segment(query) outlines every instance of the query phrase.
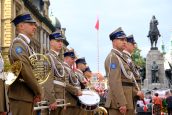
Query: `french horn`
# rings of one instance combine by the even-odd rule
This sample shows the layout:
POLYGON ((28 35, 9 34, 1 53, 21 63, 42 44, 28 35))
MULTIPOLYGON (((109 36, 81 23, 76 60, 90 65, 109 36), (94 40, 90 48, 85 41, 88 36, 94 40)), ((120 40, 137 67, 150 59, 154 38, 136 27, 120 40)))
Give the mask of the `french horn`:
POLYGON ((36 53, 35 53, 30 56, 29 57, 29 58, 31 62, 34 75, 39 84, 42 84, 46 82, 50 75, 51 71, 51 64, 47 56, 42 54, 36 53))
POLYGON ((9 86, 15 82, 15 81, 18 77, 22 68, 22 62, 19 60, 18 60, 14 62, 11 66, 9 71, 7 72, 3 72, 5 81, 5 83, 8 87, 9 86))

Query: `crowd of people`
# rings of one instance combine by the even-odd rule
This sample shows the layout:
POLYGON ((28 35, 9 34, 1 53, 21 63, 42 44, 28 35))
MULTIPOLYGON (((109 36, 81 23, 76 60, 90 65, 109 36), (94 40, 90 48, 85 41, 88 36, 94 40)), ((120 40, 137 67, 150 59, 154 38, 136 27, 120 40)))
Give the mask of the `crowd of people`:
POLYGON ((143 112, 143 114, 145 113, 152 115, 172 115, 172 90, 167 89, 165 90, 154 90, 148 94, 145 95, 145 99, 144 99, 146 104, 147 110, 146 112, 144 109, 145 105, 144 104, 142 101, 138 100, 137 103, 137 112, 141 114, 138 115, 142 115, 143 112))
MULTIPOLYGON (((77 98, 85 95, 92 96, 92 94, 83 93, 83 90, 93 90, 98 91, 98 89, 92 87, 92 74, 90 69, 85 59, 81 57, 77 58, 75 54, 74 50, 68 50, 63 54, 64 58, 63 60, 59 54, 63 47, 63 41, 65 40, 62 35, 61 31, 56 31, 49 35, 49 42, 50 50, 45 55, 48 59, 50 63, 51 67, 50 75, 44 84, 39 84, 35 75, 31 61, 29 57, 33 55, 36 56, 35 52, 31 45, 32 40, 34 36, 36 29, 36 22, 29 13, 25 13, 18 16, 12 21, 16 27, 17 37, 13 40, 9 49, 9 59, 12 66, 17 60, 22 66, 19 75, 13 83, 9 85, 7 95, 5 95, 4 86, 4 81, 1 76, 0 83, 2 90, 0 95, 4 97, 0 102, 0 114, 7 114, 5 113, 8 109, 12 115, 34 115, 34 106, 42 101, 46 101, 47 103, 48 109, 40 110, 38 114, 47 115, 94 115, 95 111, 94 107, 89 105, 85 105, 83 106, 82 102, 77 98), (6 108, 4 98, 8 95, 9 102, 9 108, 10 109, 6 108)), ((144 101, 144 94, 141 90, 141 81, 139 71, 133 61, 131 56, 136 46, 136 43, 133 35, 127 36, 120 26, 108 36, 112 43, 112 49, 108 55, 105 60, 105 67, 106 75, 108 79, 108 89, 106 89, 106 96, 103 97, 106 99, 103 105, 106 109, 109 115, 135 115, 136 104, 138 100, 144 101)), ((0 68, 1 70, 1 74, 4 68, 0 68)), ((95 106, 97 103, 92 104, 95 106)), ((0 65, 3 65, 2 61, 0 65)), ((97 97, 96 100, 100 100, 97 97)), ((156 98, 153 102, 156 102, 156 98)))

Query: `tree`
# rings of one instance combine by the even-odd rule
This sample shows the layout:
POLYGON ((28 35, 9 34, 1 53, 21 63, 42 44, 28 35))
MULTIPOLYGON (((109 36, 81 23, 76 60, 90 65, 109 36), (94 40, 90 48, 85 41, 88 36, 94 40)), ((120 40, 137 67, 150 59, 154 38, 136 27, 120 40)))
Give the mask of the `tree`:
POLYGON ((137 47, 136 47, 133 54, 132 55, 132 60, 134 61, 135 65, 136 65, 140 68, 145 67, 146 62, 145 58, 143 58, 140 54, 141 50, 137 47))
POLYGON ((140 54, 141 50, 137 47, 136 47, 133 54, 132 55, 132 59, 139 70, 142 81, 143 82, 146 76, 146 67, 145 69, 146 65, 146 58, 143 58, 140 54))

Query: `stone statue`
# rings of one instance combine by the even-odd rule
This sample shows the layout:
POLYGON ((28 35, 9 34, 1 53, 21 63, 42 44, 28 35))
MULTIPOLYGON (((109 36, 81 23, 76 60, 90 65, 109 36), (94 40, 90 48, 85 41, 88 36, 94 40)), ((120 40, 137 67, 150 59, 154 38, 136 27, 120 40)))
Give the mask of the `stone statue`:
POLYGON ((153 61, 152 68, 151 67, 152 77, 152 83, 158 83, 159 82, 159 78, 158 74, 159 68, 155 61, 153 61))
POLYGON ((151 21, 150 22, 150 26, 149 33, 147 37, 151 38, 150 39, 151 45, 151 49, 156 48, 158 48, 156 46, 158 38, 158 35, 160 37, 161 36, 158 29, 157 24, 158 26, 158 20, 156 20, 155 16, 153 16, 151 21), (155 41, 155 47, 153 47, 154 43, 155 41))

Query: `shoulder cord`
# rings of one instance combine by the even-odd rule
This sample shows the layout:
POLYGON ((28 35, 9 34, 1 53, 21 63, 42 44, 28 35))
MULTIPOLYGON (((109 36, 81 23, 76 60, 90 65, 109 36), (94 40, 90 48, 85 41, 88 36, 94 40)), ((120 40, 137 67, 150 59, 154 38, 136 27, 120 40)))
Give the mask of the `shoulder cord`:
POLYGON ((117 56, 114 52, 113 55, 115 55, 117 58, 119 62, 120 67, 125 77, 129 79, 132 79, 134 75, 133 75, 132 71, 130 75, 129 76, 125 69, 121 60, 119 57, 120 56, 117 56))
POLYGON ((55 74, 60 77, 64 77, 64 72, 65 74, 64 67, 61 62, 57 59, 56 59, 54 55, 50 53, 48 53, 48 55, 50 58, 52 65, 53 70, 55 70, 55 74), (55 63, 53 59, 54 58, 55 58, 62 68, 62 74, 60 74, 59 70, 58 72, 56 65, 55 67, 55 63))
POLYGON ((127 61, 127 63, 132 70, 135 75, 139 77, 140 77, 138 70, 137 70, 135 65, 132 61, 131 57, 127 55, 128 60, 129 60, 131 61, 127 61))
MULTIPOLYGON (((139 85, 138 84, 132 72, 129 77, 122 63, 120 57, 119 59, 119 55, 118 57, 117 55, 113 53, 113 54, 117 56, 118 59, 122 70, 125 76, 129 79, 132 79, 133 78, 135 84, 138 90, 140 91, 139 85), (128 76, 126 76, 126 75, 127 75, 128 76)), ((123 58, 123 60, 124 60, 124 59, 123 58)), ((130 67, 130 66, 129 65, 129 67, 130 67)))
POLYGON ((30 55, 35 54, 34 49, 32 53, 30 46, 29 48, 29 46, 25 41, 18 37, 13 40, 11 45, 10 48, 9 53, 10 51, 10 57, 13 62, 14 62, 14 61, 11 56, 12 54, 12 50, 11 52, 12 48, 12 47, 15 41, 19 40, 20 41, 25 45, 27 50, 28 50, 29 54, 30 55))
MULTIPOLYGON (((72 84, 74 85, 78 85, 79 83, 78 79, 76 79, 76 82, 73 81, 71 77, 73 77, 71 75, 71 71, 72 71, 69 67, 65 66, 66 69, 69 74, 69 78, 72 84)), ((75 75, 76 75, 76 74, 75 73, 75 75)))

